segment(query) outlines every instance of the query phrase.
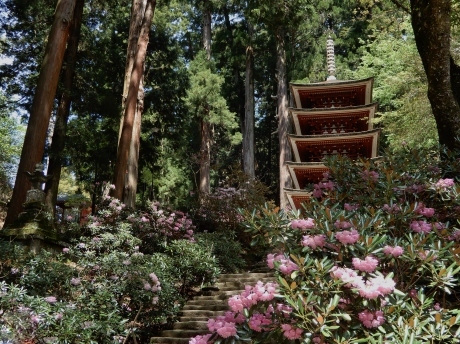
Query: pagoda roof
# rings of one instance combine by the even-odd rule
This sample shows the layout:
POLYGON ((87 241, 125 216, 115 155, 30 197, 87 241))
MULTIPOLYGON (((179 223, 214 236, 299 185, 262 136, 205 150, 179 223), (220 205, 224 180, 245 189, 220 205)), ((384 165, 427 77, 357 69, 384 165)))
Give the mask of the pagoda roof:
POLYGON ((291 115, 295 130, 297 135, 313 135, 328 134, 369 131, 373 129, 372 118, 373 120, 377 107, 377 103, 373 103, 368 105, 338 108, 303 109, 299 108, 288 108, 291 115))
POLYGON ((289 171, 295 187, 297 189, 305 189, 306 186, 310 184, 316 184, 324 179, 324 173, 327 173, 330 169, 322 163, 312 162, 308 163, 286 162, 286 165, 289 171))
POLYGON ((378 140, 380 129, 373 130, 357 133, 318 135, 311 135, 303 136, 288 134, 289 139, 293 150, 296 162, 320 162, 327 156, 338 154, 344 155, 354 159, 361 157, 366 158, 373 158, 377 156, 378 140))
POLYGON ((302 209, 302 203, 307 203, 312 197, 312 192, 309 192, 305 190, 301 190, 291 189, 285 188, 284 191, 285 195, 287 198, 292 209, 297 210, 302 209))
POLYGON ((354 81, 349 80, 345 81, 336 80, 317 83, 290 83, 291 94, 293 95, 296 108, 322 108, 343 107, 356 106, 370 104, 372 100, 373 77, 354 81))

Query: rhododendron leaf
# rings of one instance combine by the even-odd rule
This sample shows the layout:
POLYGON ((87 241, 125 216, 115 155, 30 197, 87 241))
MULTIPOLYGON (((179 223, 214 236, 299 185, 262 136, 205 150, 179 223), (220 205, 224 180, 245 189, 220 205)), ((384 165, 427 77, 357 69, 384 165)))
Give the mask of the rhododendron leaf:
POLYGON ((436 321, 437 325, 438 324, 441 322, 441 313, 436 313, 436 315, 434 317, 436 321))
POLYGON ((319 314, 316 319, 317 319, 318 323, 321 325, 324 323, 324 319, 322 315, 320 314, 319 314))
POLYGON ((289 286, 287 282, 283 277, 279 277, 279 281, 280 281, 282 285, 288 289, 289 289, 289 286))
POLYGON ((297 283, 294 281, 293 281, 290 286, 290 289, 293 290, 297 288, 297 283))
POLYGON ((457 318, 454 316, 450 318, 449 321, 449 325, 452 326, 456 323, 457 318))

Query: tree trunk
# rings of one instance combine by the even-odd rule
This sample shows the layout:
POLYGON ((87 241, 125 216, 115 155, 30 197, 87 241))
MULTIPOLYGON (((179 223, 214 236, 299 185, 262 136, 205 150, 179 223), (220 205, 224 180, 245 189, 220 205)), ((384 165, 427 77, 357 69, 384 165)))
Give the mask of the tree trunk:
POLYGON ((25 202, 26 194, 30 187, 30 183, 26 177, 25 172, 33 172, 36 164, 42 162, 44 150, 44 146, 49 122, 53 107, 58 81, 66 46, 70 26, 73 16, 76 0, 58 0, 53 23, 49 36, 33 102, 25 137, 12 196, 5 221, 5 226, 12 224, 22 210, 22 204, 25 202))
MULTIPOLYGON (((200 127, 201 134, 200 157, 200 177, 199 186, 200 196, 210 193, 210 170, 211 156, 210 156, 212 141, 212 129, 211 125, 207 120, 207 114, 203 114, 200 127)), ((203 30, 202 34, 203 46, 208 60, 211 60, 211 12, 209 0, 204 0, 203 9, 203 30)))
POLYGON ((115 188, 112 192, 112 196, 123 201, 123 194, 125 187, 125 177, 127 170, 128 160, 133 132, 134 121, 136 113, 138 96, 141 80, 143 76, 145 58, 149 37, 149 33, 156 4, 156 0, 148 0, 143 18, 141 31, 138 42, 138 48, 135 57, 131 75, 124 116, 122 132, 120 137, 114 175, 114 182, 115 188))
POLYGON ((451 0, 411 0, 411 8, 412 24, 417 48, 422 60, 428 83, 428 96, 436 123, 440 144, 444 145, 449 149, 460 148, 460 144, 455 140, 460 134, 460 108, 453 91, 451 79, 450 44, 451 24, 450 20, 451 10, 451 0))
POLYGON ((286 198, 284 194, 284 188, 291 187, 291 181, 286 164, 287 161, 291 161, 291 149, 287 135, 290 131, 290 125, 287 108, 287 91, 286 68, 286 59, 284 35, 284 28, 278 27, 276 34, 277 61, 276 65, 277 73, 277 104, 278 126, 279 145, 280 153, 279 161, 280 175, 280 208, 285 209, 287 205, 286 198))
POLYGON ((134 60, 138 46, 139 35, 140 35, 143 19, 147 2, 147 0, 133 0, 132 4, 131 13, 130 26, 128 38, 128 43, 126 60, 124 81, 122 97, 122 110, 120 120, 119 134, 118 141, 120 140, 123 125, 126 102, 130 83, 130 80, 134 63, 134 60))
POLYGON ((61 171, 62 159, 62 154, 64 149, 67 125, 72 98, 72 88, 75 71, 76 59, 80 34, 84 4, 84 0, 77 0, 74 13, 72 24, 70 28, 69 37, 65 58, 63 80, 63 92, 58 107, 50 151, 48 170, 48 174, 54 176, 45 184, 46 200, 46 204, 48 209, 51 213, 55 214, 61 171))
POLYGON ((136 197, 138 177, 138 166, 140 142, 141 126, 141 121, 143 110, 144 99, 143 78, 142 78, 138 94, 138 101, 134 120, 134 124, 128 160, 127 173, 127 178, 125 187, 125 191, 124 195, 123 202, 128 207, 135 210, 136 201, 136 197))
POLYGON ((252 45, 253 29, 252 25, 248 23, 249 44, 246 50, 246 60, 245 83, 245 107, 243 147, 243 165, 245 174, 251 179, 255 179, 255 173, 254 156, 255 152, 254 145, 254 77, 253 72, 254 62, 253 49, 252 45))
MULTIPOLYGON (((135 209, 138 175, 138 166, 141 126, 141 121, 143 110, 143 100, 144 96, 143 83, 143 78, 140 84, 138 96, 138 101, 135 114, 133 131, 130 146, 127 164, 127 172, 125 182, 125 191, 123 197, 123 202, 131 209, 135 209)), ((126 62, 124 83, 122 101, 122 115, 120 119, 119 141, 122 133, 127 95, 129 91, 130 78, 131 76, 138 44, 139 36, 141 31, 144 13, 147 4, 147 0, 133 0, 131 12, 130 26, 126 62)))

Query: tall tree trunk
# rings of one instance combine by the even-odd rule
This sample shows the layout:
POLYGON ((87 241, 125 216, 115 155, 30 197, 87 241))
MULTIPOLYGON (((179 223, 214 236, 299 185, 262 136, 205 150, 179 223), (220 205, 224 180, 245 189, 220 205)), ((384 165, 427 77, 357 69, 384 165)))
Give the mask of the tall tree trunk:
POLYGON ((122 201, 125 187, 125 175, 127 171, 128 160, 133 132, 134 121, 138 102, 138 96, 141 82, 143 75, 145 58, 149 39, 149 34, 156 4, 156 0, 148 0, 143 18, 141 31, 138 42, 138 48, 135 57, 131 75, 124 116, 123 126, 118 148, 114 176, 114 182, 115 188, 112 192, 112 196, 122 201))
MULTIPOLYGON (((135 114, 133 131, 130 146, 127 164, 127 172, 125 182, 125 188, 123 196, 123 201, 129 208, 134 209, 136 202, 136 196, 138 177, 138 166, 141 126, 141 121, 143 110, 143 100, 144 96, 143 83, 143 78, 140 84, 138 96, 138 101, 135 114)), ((119 138, 120 139, 123 127, 124 117, 127 95, 129 91, 129 86, 136 53, 138 46, 138 41, 142 26, 143 18, 148 0, 133 0, 131 11, 130 27, 129 31, 127 52, 122 102, 122 115, 120 119, 119 138)))
POLYGON ((127 171, 127 178, 125 187, 125 191, 123 199, 123 203, 129 208, 134 209, 136 204, 136 197, 138 178, 138 166, 140 142, 141 126, 141 120, 143 111, 144 97, 143 78, 141 79, 138 95, 138 101, 134 120, 134 124, 132 136, 129 153, 127 171))
POLYGON ((280 177, 280 208, 285 209, 287 205, 286 198, 284 194, 284 188, 291 187, 291 179, 286 164, 287 161, 291 161, 291 149, 287 135, 290 131, 290 125, 287 108, 287 91, 286 68, 286 59, 284 33, 284 28, 278 27, 276 34, 276 39, 277 61, 276 65, 277 73, 277 104, 278 126, 278 130, 280 155, 279 159, 280 177))
POLYGON ((119 135, 118 140, 120 140, 123 124, 127 97, 129 89, 130 81, 131 76, 135 57, 138 46, 138 42, 147 3, 147 0, 133 0, 131 10, 131 15, 129 32, 128 37, 128 43, 126 60, 124 81, 122 97, 122 110, 120 120, 119 135))
POLYGON ((57 199, 59 182, 61 174, 62 156, 65 144, 65 140, 68 120, 72 98, 72 88, 75 71, 76 59, 80 37, 83 10, 84 6, 84 0, 77 0, 76 4, 72 24, 70 28, 68 44, 66 50, 64 67, 65 69, 63 76, 63 93, 60 99, 56 117, 56 121, 54 129, 50 151, 48 170, 48 174, 54 176, 45 184, 46 200, 46 204, 49 211, 55 214, 56 203, 57 199))
POLYGON ((36 164, 42 162, 44 150, 44 146, 49 122, 52 111, 60 72, 64 56, 70 26, 73 16, 76 0, 58 0, 54 17, 53 24, 51 28, 39 77, 26 132, 12 196, 5 221, 5 226, 12 224, 22 210, 22 204, 25 202, 26 194, 30 187, 30 183, 26 177, 25 172, 34 170, 36 164))
POLYGON ((248 22, 248 29, 249 43, 246 50, 246 59, 245 82, 245 110, 243 138, 243 165, 245 174, 250 178, 254 180, 255 176, 254 153, 255 152, 254 145, 254 76, 253 74, 254 60, 252 43, 253 33, 253 26, 248 22))
POLYGON ((440 143, 450 149, 460 148, 460 143, 455 141, 460 134, 460 106, 456 99, 452 88, 451 75, 450 46, 451 23, 450 19, 451 11, 451 0, 410 0, 411 8, 412 24, 417 48, 422 60, 428 83, 428 96, 436 123, 440 143))
MULTIPOLYGON (((210 193, 210 171, 211 155, 210 157, 212 140, 212 126, 207 120, 207 114, 203 114, 200 127, 201 134, 200 157, 200 173, 199 190, 201 196, 210 193)), ((203 29, 202 36, 203 46, 208 60, 211 60, 211 9, 209 0, 204 0, 203 7, 203 29)))

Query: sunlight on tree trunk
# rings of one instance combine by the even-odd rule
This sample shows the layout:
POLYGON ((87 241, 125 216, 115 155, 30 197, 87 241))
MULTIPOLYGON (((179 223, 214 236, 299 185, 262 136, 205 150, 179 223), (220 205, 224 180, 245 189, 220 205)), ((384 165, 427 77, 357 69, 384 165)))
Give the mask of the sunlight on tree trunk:
POLYGON ((291 149, 287 135, 290 131, 290 125, 287 108, 287 92, 286 69, 286 58, 284 36, 284 28, 278 27, 276 34, 277 66, 277 105, 279 146, 280 152, 279 166, 280 170, 280 206, 283 210, 288 204, 285 197, 283 188, 291 187, 291 179, 286 164, 287 161, 291 161, 291 149))
POLYGON ((9 225, 15 220, 22 209, 22 205, 25 201, 27 192, 30 188, 30 183, 26 177, 25 172, 29 172, 34 171, 36 164, 42 162, 45 142, 49 122, 53 107, 59 76, 66 47, 70 26, 73 16, 76 0, 59 0, 55 12, 53 24, 51 28, 39 77, 30 115, 16 178, 13 192, 5 222, 5 226, 9 225))
MULTIPOLYGON (((210 157, 212 140, 212 125, 207 120, 207 114, 204 114, 201 120, 201 124, 200 128, 201 132, 200 157, 200 176, 199 187, 200 195, 204 195, 210 193, 210 171, 211 155, 210 157)), ((211 12, 209 0, 204 0, 203 7, 203 31, 202 33, 203 47, 206 53, 207 60, 211 60, 211 12)))
POLYGON ((136 53, 132 70, 127 98, 122 131, 120 138, 114 175, 114 182, 115 188, 112 192, 112 196, 122 201, 125 188, 125 181, 128 164, 128 160, 133 132, 134 121, 138 102, 138 95, 143 74, 146 52, 149 39, 149 33, 154 13, 156 2, 155 0, 149 0, 146 6, 145 13, 143 18, 142 27, 138 42, 138 49, 136 53))
POLYGON ((46 200, 46 205, 50 212, 55 213, 56 204, 61 173, 62 160, 62 156, 65 144, 67 125, 72 98, 72 92, 75 70, 76 58, 80 37, 80 33, 84 4, 84 0, 77 0, 75 8, 74 16, 70 30, 69 41, 67 47, 65 58, 65 72, 63 76, 63 93, 60 99, 56 117, 56 121, 53 134, 49 157, 48 174, 54 176, 45 184, 46 200))
POLYGON ((253 72, 254 60, 252 43, 253 31, 253 26, 248 22, 248 34, 250 42, 246 50, 246 60, 245 83, 245 112, 244 127, 243 150, 243 161, 244 171, 249 178, 254 179, 255 175, 254 156, 255 152, 254 145, 254 77, 253 72))

